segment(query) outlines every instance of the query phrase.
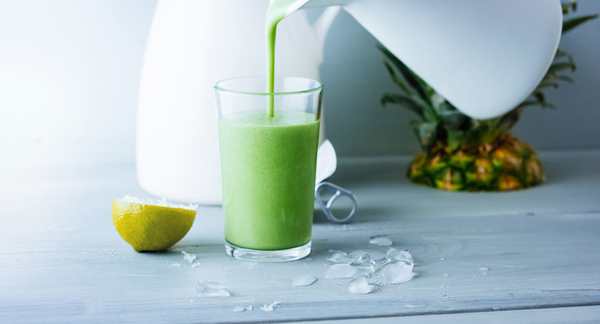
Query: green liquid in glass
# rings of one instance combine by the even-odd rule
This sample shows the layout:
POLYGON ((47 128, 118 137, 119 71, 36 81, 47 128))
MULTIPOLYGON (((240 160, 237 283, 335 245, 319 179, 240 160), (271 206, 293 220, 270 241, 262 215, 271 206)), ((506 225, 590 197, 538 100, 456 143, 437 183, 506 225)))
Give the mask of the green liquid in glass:
POLYGON ((225 237, 228 242, 240 247, 259 250, 279 250, 302 246, 310 241, 314 204, 314 194, 319 123, 313 114, 280 110, 275 117, 270 117, 259 111, 234 113, 218 121, 223 187, 223 205, 225 217, 225 237))

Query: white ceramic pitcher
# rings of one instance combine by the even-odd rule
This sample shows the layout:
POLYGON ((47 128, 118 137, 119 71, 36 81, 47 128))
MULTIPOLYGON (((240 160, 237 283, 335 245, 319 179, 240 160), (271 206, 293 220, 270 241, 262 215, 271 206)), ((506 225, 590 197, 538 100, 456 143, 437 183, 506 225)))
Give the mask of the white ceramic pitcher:
MULTIPOLYGON (((213 85, 219 80, 230 77, 265 75, 265 40, 264 19, 270 0, 162 0, 157 5, 146 49, 139 93, 137 131, 137 170, 139 183, 144 190, 156 196, 173 200, 209 204, 221 204, 221 186, 217 131, 214 103, 213 85)), ((308 77, 319 80, 319 67, 322 61, 322 49, 325 36, 337 13, 338 8, 328 8, 314 25, 310 25, 304 12, 297 12, 280 25, 278 32, 276 69, 278 74, 308 77)))
POLYGON ((346 10, 377 39, 416 73, 465 114, 475 118, 484 119, 498 116, 512 109, 525 100, 542 79, 553 59, 560 39, 562 24, 562 13, 560 0, 344 0, 289 0, 289 13, 301 8, 323 7, 341 4, 346 10))

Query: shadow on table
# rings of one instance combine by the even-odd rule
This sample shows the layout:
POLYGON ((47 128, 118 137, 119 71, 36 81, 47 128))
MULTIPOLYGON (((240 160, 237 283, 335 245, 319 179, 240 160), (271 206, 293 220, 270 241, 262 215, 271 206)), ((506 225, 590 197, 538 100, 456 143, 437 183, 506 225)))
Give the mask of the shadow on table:
MULTIPOLYGON (((398 214, 398 208, 374 207, 372 206, 360 208, 360 204, 355 216, 353 218, 348 224, 355 224, 369 222, 370 219, 379 218, 386 215, 398 214)), ((335 224, 329 220, 321 209, 315 208, 314 215, 313 223, 316 224, 335 224)), ((341 217, 348 214, 350 210, 349 208, 333 208, 332 210, 333 214, 337 217, 341 217)))
POLYGON ((600 175, 600 168, 593 166, 591 169, 589 161, 578 159, 572 159, 568 161, 568 164, 564 161, 556 161, 553 159, 542 159, 542 164, 546 174, 546 183, 554 185, 559 184, 563 185, 567 183, 575 182, 582 179, 590 179, 588 180, 597 179, 600 175), (564 166, 569 165, 569 168, 564 166))

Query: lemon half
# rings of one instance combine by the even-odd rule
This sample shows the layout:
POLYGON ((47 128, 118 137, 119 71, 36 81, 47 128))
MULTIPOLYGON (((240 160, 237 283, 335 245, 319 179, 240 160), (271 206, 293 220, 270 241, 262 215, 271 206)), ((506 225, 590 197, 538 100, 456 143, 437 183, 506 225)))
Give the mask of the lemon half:
POLYGON ((185 236, 192 227, 196 214, 195 210, 197 206, 191 205, 187 206, 170 204, 163 199, 159 201, 155 204, 151 201, 146 203, 134 197, 127 196, 122 199, 113 201, 112 206, 112 214, 113 224, 123 239, 132 246, 136 252, 149 251, 158 251, 165 250, 177 243, 185 236))

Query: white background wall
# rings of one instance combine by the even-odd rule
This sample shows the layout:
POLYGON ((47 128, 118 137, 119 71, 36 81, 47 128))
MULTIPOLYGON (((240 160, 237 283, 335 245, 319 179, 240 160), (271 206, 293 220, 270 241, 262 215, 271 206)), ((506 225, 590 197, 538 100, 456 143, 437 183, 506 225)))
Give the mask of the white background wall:
MULTIPOLYGON (((138 84, 145 44, 156 0, 0 0, 0 143, 1 165, 12 162, 40 165, 61 159, 133 162, 135 158, 135 116, 138 84)), ((415 152, 418 148, 408 125, 413 116, 397 107, 381 108, 379 101, 381 94, 394 90, 375 47, 376 41, 344 12, 335 23, 327 41, 322 77, 326 87, 325 99, 328 137, 334 141, 340 155, 383 155, 415 152)), ((557 106, 556 110, 529 109, 516 129, 516 134, 540 149, 554 149, 600 147, 600 110, 598 106, 600 78, 600 20, 591 23, 567 36, 560 46, 574 55, 579 67, 574 77, 576 86, 566 85, 548 96, 557 106)), ((600 12, 600 1, 582 0, 579 14, 600 12)))
POLYGON ((135 161, 135 119, 138 85, 146 39, 156 1, 131 0, 1 0, 0 8, 0 152, 4 152, 5 159, 34 164, 45 164, 49 160, 60 161, 64 159, 135 161))

